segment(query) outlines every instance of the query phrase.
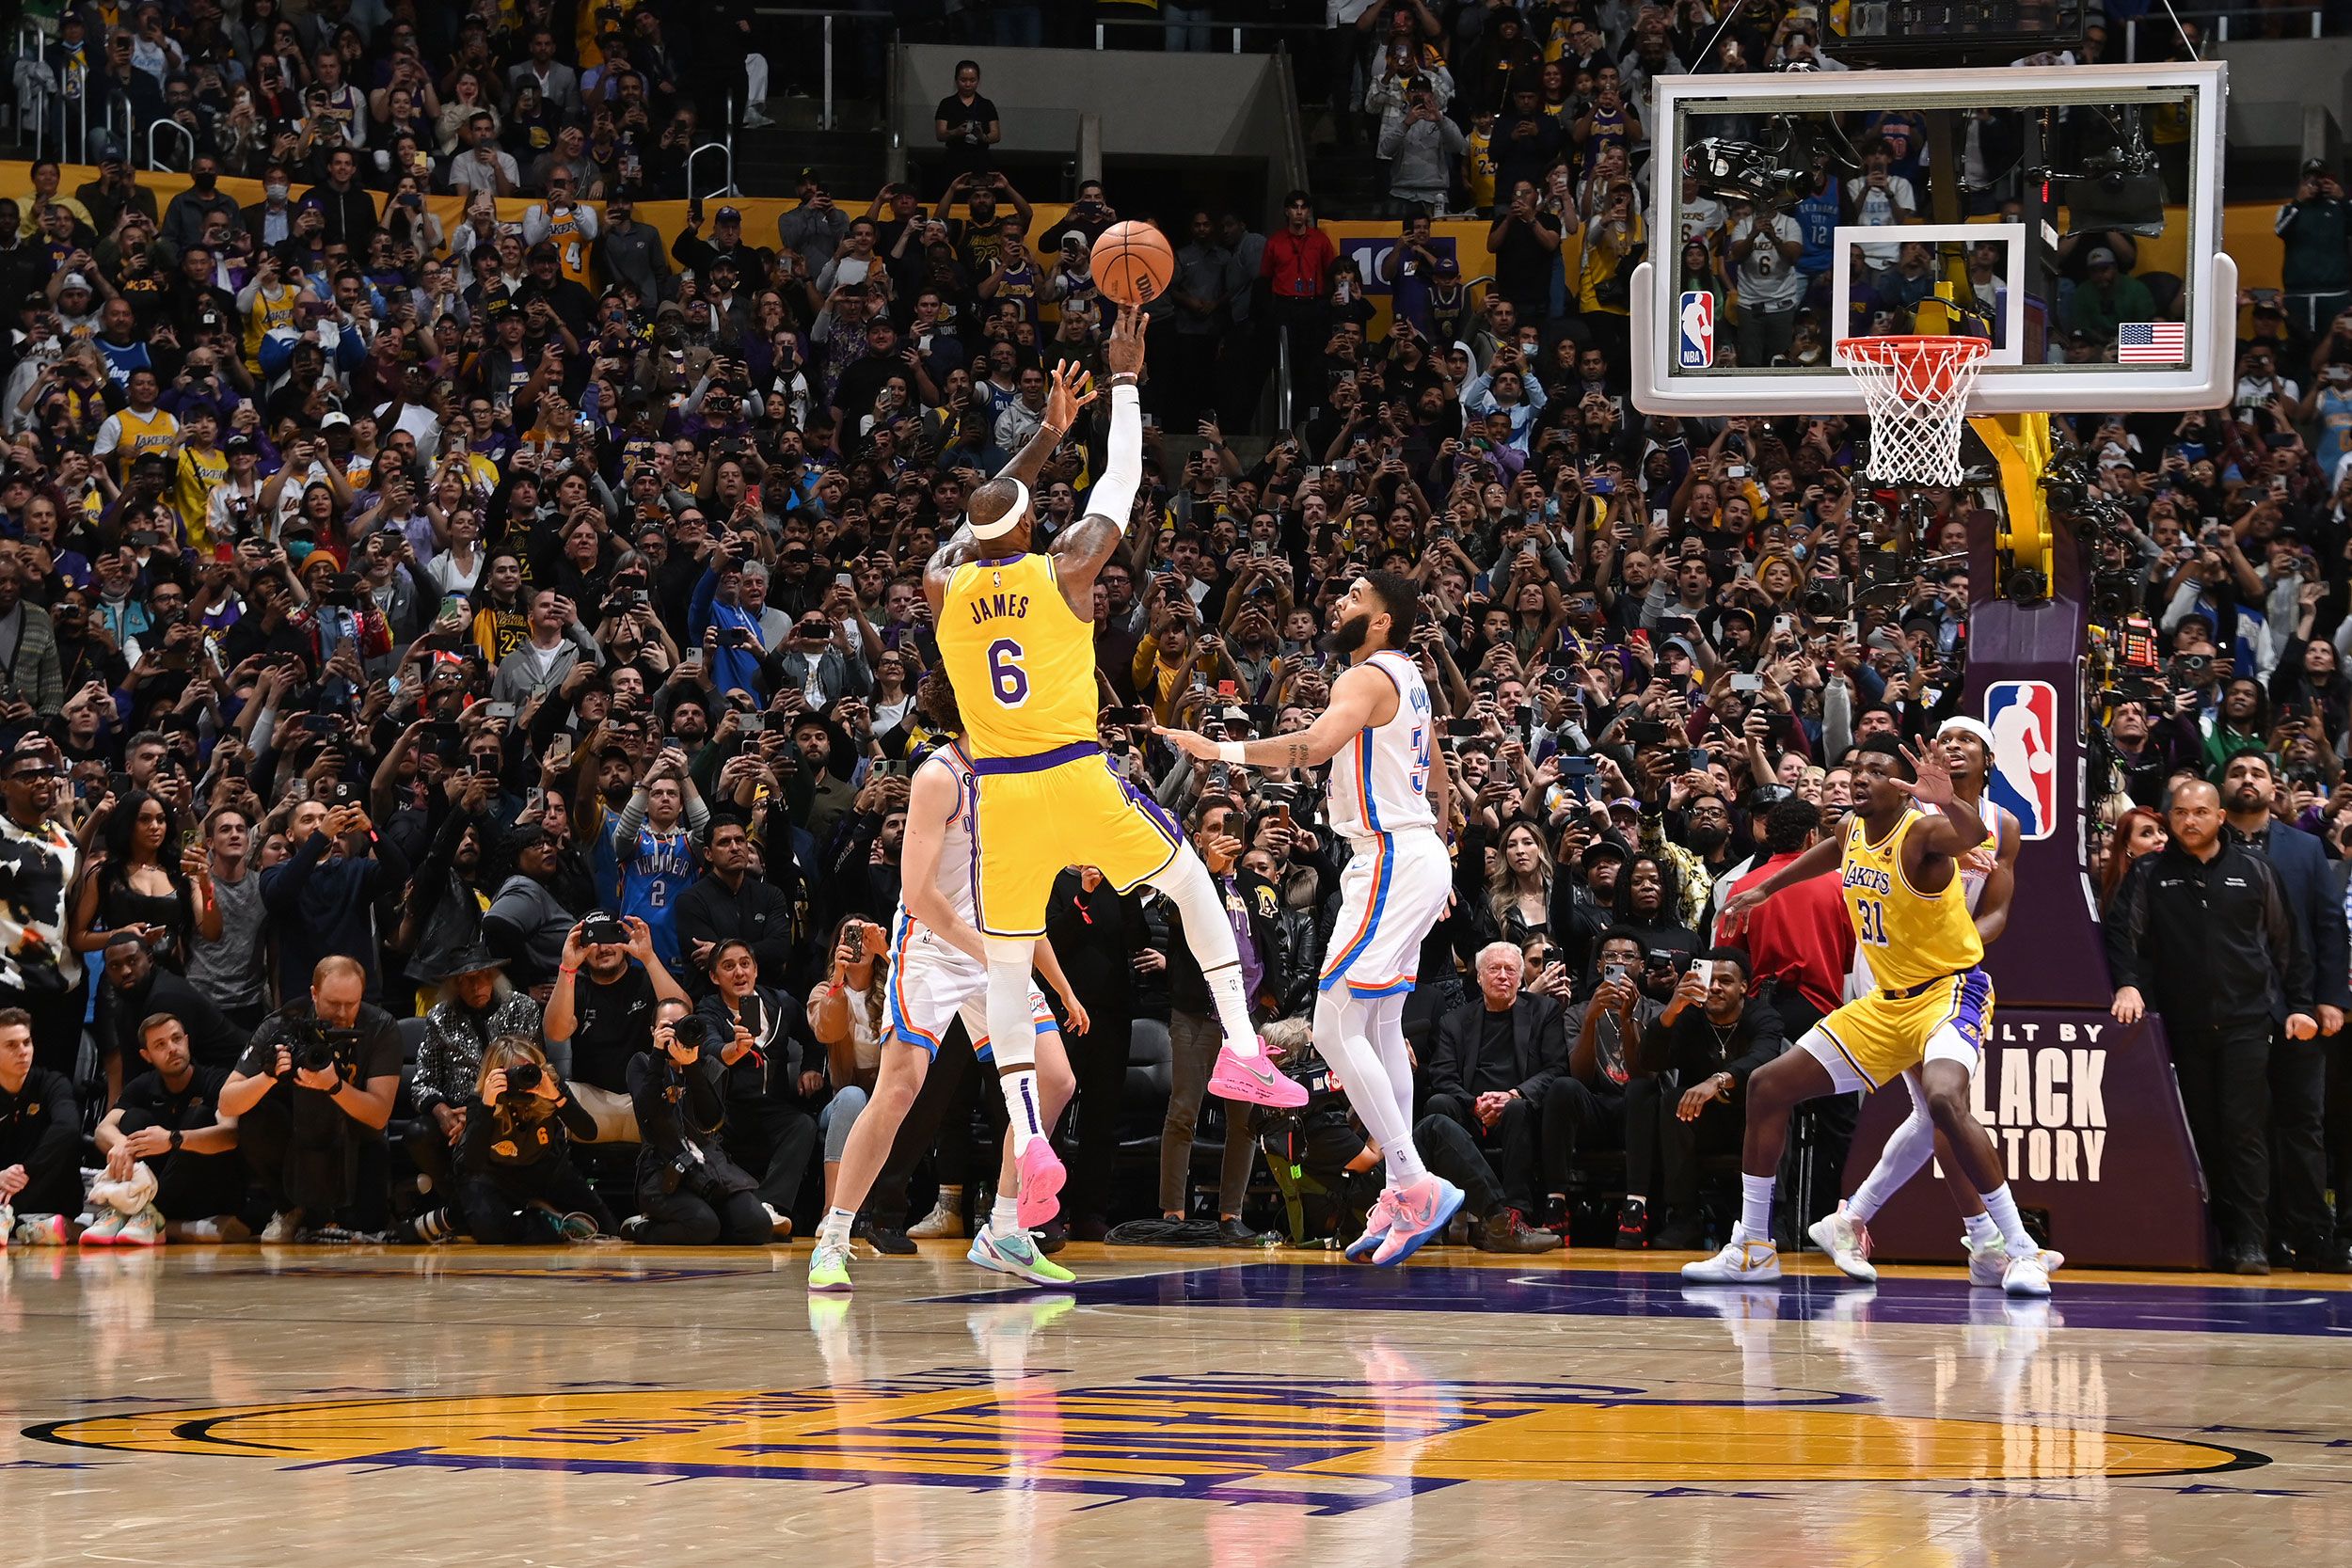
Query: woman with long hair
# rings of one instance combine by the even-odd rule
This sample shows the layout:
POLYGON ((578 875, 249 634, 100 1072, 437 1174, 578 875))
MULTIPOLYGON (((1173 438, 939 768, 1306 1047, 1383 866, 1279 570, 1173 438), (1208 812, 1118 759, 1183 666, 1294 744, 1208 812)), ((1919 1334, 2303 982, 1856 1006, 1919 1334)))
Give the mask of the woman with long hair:
POLYGON ((619 1230, 610 1212, 569 1158, 570 1141, 595 1137, 596 1118, 579 1105, 537 1042, 525 1035, 505 1035, 494 1039, 483 1053, 478 1077, 464 1108, 464 1132, 460 1151, 460 1196, 468 1229, 479 1243, 516 1244, 548 1239, 587 1240, 619 1230))
POLYGON ((752 1177, 730 1161, 721 1140, 727 1117, 718 1037, 706 1014, 684 1014, 682 1001, 657 1002, 651 1049, 632 1056, 627 1071, 633 1112, 644 1137, 637 1168, 637 1199, 642 1212, 624 1228, 632 1241, 663 1245, 759 1245, 771 1239, 771 1227, 752 1177))
POLYGON ((880 1071, 889 971, 886 935, 880 926, 853 913, 838 922, 830 942, 831 967, 827 981, 813 990, 806 1006, 808 1023, 825 1053, 833 1094, 819 1118, 824 1143, 824 1182, 828 1209, 833 1205, 840 1164, 852 1128, 865 1109, 880 1071))
POLYGON ((719 942, 710 958, 711 990, 698 1006, 722 1066, 726 1118, 723 1147, 737 1164, 758 1178, 758 1194, 776 1240, 792 1236, 791 1211, 818 1135, 817 1123, 805 1105, 824 1085, 823 1063, 804 1058, 794 1018, 805 1028, 805 1014, 783 991, 762 985, 758 959, 750 943, 739 938, 719 942))
POLYGON ((2169 840, 2162 816, 2151 808, 2134 805, 2118 816, 2107 834, 2099 869, 2100 904, 2103 909, 2111 901, 2123 878, 2139 859, 2162 849, 2169 840))
POLYGON ((209 896, 209 874, 199 856, 182 858, 177 812, 167 800, 136 788, 112 806, 103 825, 103 859, 84 879, 69 918, 69 944, 77 952, 98 951, 120 931, 137 931, 158 964, 181 974, 199 930, 208 942, 220 940, 222 917, 209 896))
POLYGON ((1493 931, 1502 939, 1523 947, 1529 939, 1547 932, 1554 868, 1552 856, 1538 828, 1525 820, 1507 823, 1498 840, 1494 864, 1486 879, 1486 902, 1493 931))

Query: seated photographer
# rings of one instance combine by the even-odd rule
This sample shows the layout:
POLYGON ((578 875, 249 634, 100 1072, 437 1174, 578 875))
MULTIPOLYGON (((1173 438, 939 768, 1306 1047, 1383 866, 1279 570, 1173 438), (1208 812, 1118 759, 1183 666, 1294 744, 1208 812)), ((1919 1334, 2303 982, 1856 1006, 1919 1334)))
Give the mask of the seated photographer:
POLYGON ((142 1169, 154 1185, 147 1208, 126 1214, 118 1205, 104 1208, 84 1241, 132 1245, 151 1244, 164 1237, 189 1242, 242 1242, 251 1235, 240 1214, 246 1194, 246 1169, 237 1156, 238 1124, 217 1111, 218 1094, 230 1076, 226 1067, 198 1065, 183 1021, 167 1011, 149 1015, 140 1025, 137 1052, 149 1068, 129 1080, 119 1101, 96 1130, 94 1142, 105 1160, 103 1181, 120 1184, 137 1182, 142 1169))
POLYGON ((569 1043, 572 1095, 596 1119, 597 1143, 633 1143, 641 1138, 629 1077, 630 1064, 649 1047, 658 1006, 665 1001, 690 1007, 688 995, 655 956, 652 934, 644 921, 596 912, 574 927, 563 944, 561 960, 545 1012, 544 1029, 547 1039, 569 1043))
POLYGON ((1480 999, 1438 1020, 1428 1059, 1426 1114, 1455 1122, 1473 1145, 1493 1158, 1507 1206, 1529 1212, 1534 1183, 1550 1160, 1542 1139, 1553 1115, 1549 1101, 1554 1081, 1564 1076, 1568 1061, 1561 1002, 1522 987, 1524 959, 1518 946, 1499 941, 1480 950, 1475 967, 1480 999))
POLYGON ((461 1110, 464 1132, 459 1151, 460 1195, 467 1227, 476 1241, 486 1244, 518 1244, 549 1239, 581 1240, 618 1232, 612 1214, 569 1158, 570 1140, 594 1133, 595 1120, 575 1100, 534 1039, 523 1035, 502 1035, 490 1041, 482 1054, 477 1084, 461 1110))
POLYGON ((219 1111, 238 1121, 238 1148, 252 1180, 269 1199, 275 1214, 262 1239, 266 1242, 293 1241, 310 1220, 309 1239, 339 1242, 383 1230, 389 1163, 385 1133, 398 1093, 403 1049, 391 1016, 361 1000, 370 977, 358 959, 333 954, 316 962, 308 997, 288 1004, 265 1019, 218 1097, 219 1111))
POLYGON ((1754 1071, 1781 1053, 1787 1044, 1779 1013, 1768 1001, 1750 996, 1750 958, 1743 949, 1719 946, 1705 953, 1685 972, 1656 1023, 1643 1035, 1635 1074, 1626 1087, 1627 1196, 1619 1223, 1619 1247, 1649 1245, 1646 1195, 1662 1190, 1666 1209, 1653 1243, 1664 1250, 1701 1250, 1707 1236, 1698 1208, 1698 1166, 1703 1153, 1739 1152, 1745 1118, 1733 1099, 1754 1071))
MULTIPOLYGON (((541 1008, 529 995, 515 990, 501 971, 505 961, 478 944, 434 959, 431 973, 409 972, 413 982, 437 986, 437 998, 425 1016, 425 1034, 409 1090, 417 1117, 404 1144, 419 1170, 445 1196, 455 1188, 453 1150, 458 1149, 465 1132, 465 1103, 476 1089, 486 1047, 501 1036, 540 1037, 541 1008)), ((568 1059, 567 1048, 554 1053, 568 1059)))
POLYGON ((711 1029, 712 1047, 724 1069, 725 1125, 722 1141, 730 1158, 759 1176, 758 1196, 777 1239, 788 1239, 792 1232, 790 1214, 817 1148, 816 1101, 826 1086, 821 1059, 813 1053, 804 1008, 782 990, 761 986, 758 962, 748 942, 727 938, 716 947, 710 970, 715 990, 700 1002, 698 1012, 711 1029))
POLYGON ((63 1244, 72 1239, 83 1196, 79 1177, 80 1118, 72 1081, 65 1073, 34 1067, 32 1016, 21 1007, 0 1008, 0 1241, 12 1239, 19 1244, 63 1244))
POLYGON ((627 1073, 637 1121, 644 1134, 637 1166, 637 1198, 641 1212, 624 1227, 624 1234, 640 1243, 661 1245, 760 1245, 771 1240, 772 1226, 752 1177, 727 1158, 719 1137, 727 1117, 721 1084, 724 1070, 710 1044, 715 1032, 707 1015, 686 1012, 683 1003, 664 999, 652 1030, 652 1049, 631 1059, 627 1073))

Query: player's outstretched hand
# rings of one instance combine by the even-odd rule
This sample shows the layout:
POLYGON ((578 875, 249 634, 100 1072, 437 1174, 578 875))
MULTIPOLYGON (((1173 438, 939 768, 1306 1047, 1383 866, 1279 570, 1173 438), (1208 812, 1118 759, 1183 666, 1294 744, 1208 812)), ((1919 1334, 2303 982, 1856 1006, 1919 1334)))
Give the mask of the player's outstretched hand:
POLYGON ((1107 368, 1114 374, 1136 374, 1141 372, 1145 357, 1144 317, 1139 309, 1122 309, 1105 342, 1104 357, 1107 368))
POLYGON ((1152 727, 1154 734, 1193 757, 1204 761, 1216 761, 1219 756, 1217 743, 1197 733, 1188 730, 1166 728, 1155 724, 1152 727))
POLYGON ((1078 413, 1097 398, 1098 390, 1088 372, 1077 361, 1070 360, 1057 366, 1051 375, 1043 424, 1066 433, 1073 428, 1078 413))
POLYGON ((1752 889, 1736 895, 1726 902, 1718 918, 1719 940, 1727 942, 1737 938, 1745 928, 1754 911, 1765 901, 1765 896, 1760 890, 1752 889))
POLYGON ((1923 803, 1941 807, 1950 805, 1956 797, 1947 762, 1939 749, 1931 746, 1916 752, 1906 743, 1901 752, 1915 773, 1915 782, 1891 781, 1895 786, 1923 803))

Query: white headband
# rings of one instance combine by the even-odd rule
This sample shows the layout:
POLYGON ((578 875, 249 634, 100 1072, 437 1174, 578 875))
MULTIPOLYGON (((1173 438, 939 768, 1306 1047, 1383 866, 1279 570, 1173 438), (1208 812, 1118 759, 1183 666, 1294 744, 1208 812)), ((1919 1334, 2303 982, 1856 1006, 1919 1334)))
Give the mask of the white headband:
POLYGON ((1965 734, 1979 740, 1989 753, 1994 750, 1994 742, 1989 727, 1979 721, 1963 716, 1957 716, 1945 720, 1937 731, 1938 740, 1955 732, 1965 734))
POLYGON ((1016 479, 1007 479, 1014 486, 1014 503, 994 522, 984 526, 967 515, 967 520, 976 538, 986 541, 998 539, 1011 532, 1028 514, 1030 503, 1030 493, 1025 484, 1016 479))

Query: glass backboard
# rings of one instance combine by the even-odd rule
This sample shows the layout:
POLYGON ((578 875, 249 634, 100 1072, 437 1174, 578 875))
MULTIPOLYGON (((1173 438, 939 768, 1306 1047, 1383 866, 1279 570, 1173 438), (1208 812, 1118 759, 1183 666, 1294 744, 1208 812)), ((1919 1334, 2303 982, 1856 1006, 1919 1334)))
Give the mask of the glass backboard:
POLYGON ((1852 337, 1928 333, 1979 337, 1991 342, 1970 405, 1978 413, 2198 409, 2228 401, 2235 330, 2235 268, 2219 247, 2225 66, 2218 63, 1856 71, 1664 78, 1658 82, 1649 250, 1632 294, 1634 402, 1658 413, 1861 413, 1862 398, 1840 364, 1838 343, 1852 337))

